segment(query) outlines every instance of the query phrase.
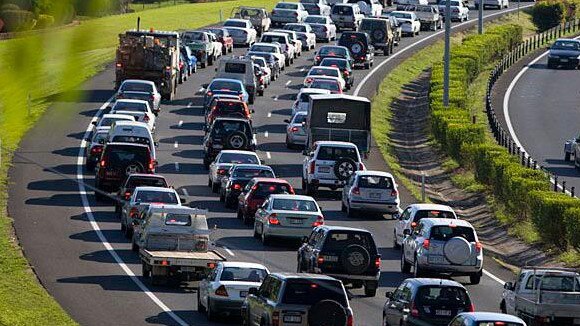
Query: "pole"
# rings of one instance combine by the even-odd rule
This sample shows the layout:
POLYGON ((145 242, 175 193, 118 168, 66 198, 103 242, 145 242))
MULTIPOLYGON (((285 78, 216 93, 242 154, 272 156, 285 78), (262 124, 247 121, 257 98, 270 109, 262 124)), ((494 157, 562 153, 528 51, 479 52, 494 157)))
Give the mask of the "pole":
POLYGON ((445 36, 444 69, 444 89, 443 98, 444 106, 447 107, 449 106, 449 85, 450 63, 450 39, 451 29, 450 0, 447 0, 445 6, 445 36))
POLYGON ((140 29, 140 20, 141 20, 140 16, 138 16, 137 21, 137 31, 141 30, 140 29))
POLYGON ((425 175, 426 174, 422 173, 421 178, 421 191, 422 201, 424 204, 426 199, 425 188, 425 175))
POLYGON ((518 0, 517 3, 517 17, 519 21, 520 13, 520 0, 518 0))
POLYGON ((483 34, 483 14, 484 0, 479 0, 478 13, 478 34, 483 34))

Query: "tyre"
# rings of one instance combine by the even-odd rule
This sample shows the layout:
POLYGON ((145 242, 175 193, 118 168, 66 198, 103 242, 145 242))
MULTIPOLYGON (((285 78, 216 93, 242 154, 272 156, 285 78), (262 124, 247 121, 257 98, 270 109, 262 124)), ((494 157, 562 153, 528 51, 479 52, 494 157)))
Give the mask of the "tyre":
POLYGON ((306 194, 313 197, 317 195, 318 190, 317 186, 315 186, 311 184, 307 184, 306 187, 306 194))
POLYGON ((501 313, 507 314, 507 310, 505 301, 503 299, 500 304, 500 309, 501 313))
POLYGON ((151 272, 146 264, 142 263, 142 276, 145 278, 149 278, 151 272))
POLYGON ((345 206, 344 202, 341 202, 341 210, 342 212, 346 212, 347 211, 347 207, 345 206))
POLYGON ((258 93, 259 96, 264 96, 264 90, 259 90, 258 93))
POLYGON ((211 66, 213 65, 214 60, 214 56, 212 55, 213 56, 209 56, 208 59, 208 65, 211 66))
POLYGON ((270 244, 270 237, 267 235, 265 233, 262 226, 261 235, 261 241, 264 246, 269 246, 270 244))
POLYGON ((311 307, 308 312, 308 325, 342 326, 347 324, 348 315, 346 309, 339 303, 333 300, 322 300, 312 306, 311 307))
POLYGON ((351 208, 350 206, 346 206, 347 212, 347 217, 351 218, 355 218, 356 217, 357 211, 356 210, 351 208))
POLYGON ((130 239, 132 238, 133 232, 133 228, 129 226, 125 226, 124 230, 124 234, 125 238, 130 239))
POLYGON ((220 186, 217 182, 212 182, 212 184, 211 188, 213 193, 217 193, 219 189, 219 185, 220 186))
POLYGON ((252 93, 249 97, 249 104, 254 104, 255 99, 255 95, 253 94, 252 93))
POLYGON ((366 282, 364 290, 366 298, 367 297, 375 297, 376 295, 377 290, 378 286, 377 282, 366 282))
POLYGON ((216 316, 214 312, 212 311, 211 306, 211 300, 208 296, 208 300, 206 310, 206 314, 208 321, 214 321, 216 318, 216 316))
POLYGON ((413 270, 413 274, 414 278, 418 278, 422 277, 424 273, 423 272, 418 263, 418 259, 415 257, 413 270))
POLYGON ((201 68, 206 68, 207 64, 206 62, 202 61, 200 64, 201 68))
POLYGON ((365 272, 371 263, 370 255, 368 250, 363 246, 356 244, 352 244, 344 248, 340 254, 339 260, 343 268, 347 274, 352 275, 359 275, 365 272))
POLYGON ((86 169, 89 171, 94 171, 94 170, 96 166, 96 162, 92 160, 87 160, 86 163, 86 169))
POLYGON ((101 188, 100 190, 97 186, 97 190, 99 190, 95 192, 95 198, 97 202, 104 202, 107 198, 107 196, 101 188))
POLYGON ((481 279, 482 273, 483 272, 480 272, 470 275, 470 283, 474 285, 475 285, 479 284, 481 279))
POLYGON ((393 248, 398 249, 400 248, 400 246, 397 241, 396 232, 395 230, 393 233, 393 248))
POLYGON ((201 304, 201 298, 200 293, 198 288, 197 293, 197 309, 199 313, 206 313, 206 307, 201 304))
POLYGON ((244 214, 246 213, 242 214, 242 218, 244 226, 245 225, 250 225, 251 219, 250 221, 250 217, 246 214, 244 214))
POLYGON ((564 160, 567 162, 570 161, 570 156, 572 155, 568 152, 566 153, 565 154, 564 160))
POLYGON ((139 250, 139 246, 136 244, 134 240, 132 242, 132 251, 134 252, 138 252, 139 250))
POLYGON ((241 219, 239 220, 243 219, 243 215, 242 211, 238 208, 237 213, 237 219, 241 219))
POLYGON ((406 261, 404 255, 404 248, 402 248, 401 257, 401 261, 400 266, 402 274, 403 273, 410 273, 411 267, 409 263, 407 262, 406 261))
POLYGON ((220 190, 220 202, 223 202, 221 203, 225 202, 225 196, 224 192, 220 190))
POLYGON ((257 231, 257 223, 254 223, 253 237, 257 239, 260 239, 260 235, 257 231))

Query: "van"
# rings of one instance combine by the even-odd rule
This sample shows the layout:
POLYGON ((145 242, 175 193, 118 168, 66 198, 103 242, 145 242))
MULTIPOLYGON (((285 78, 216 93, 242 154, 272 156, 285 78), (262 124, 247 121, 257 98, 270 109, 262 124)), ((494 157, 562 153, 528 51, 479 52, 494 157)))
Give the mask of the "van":
POLYGON ((216 68, 216 74, 215 78, 220 78, 235 79, 241 81, 249 95, 249 103, 253 104, 257 93, 256 78, 254 72, 253 62, 250 58, 242 57, 232 57, 220 60, 218 68, 216 68))
POLYGON ((157 142, 155 142, 147 124, 139 122, 125 121, 116 121, 112 124, 107 138, 107 142, 122 143, 134 143, 146 145, 150 148, 151 155, 154 160, 156 160, 156 150, 157 142))

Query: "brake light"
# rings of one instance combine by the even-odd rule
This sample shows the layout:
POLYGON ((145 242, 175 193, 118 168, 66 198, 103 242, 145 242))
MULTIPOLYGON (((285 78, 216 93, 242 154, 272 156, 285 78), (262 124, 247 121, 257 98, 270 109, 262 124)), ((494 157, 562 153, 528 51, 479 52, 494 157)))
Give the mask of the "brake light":
POLYGON ((125 192, 125 194, 124 195, 126 200, 128 200, 131 196, 131 192, 125 192))
POLYGON ((319 266, 323 264, 324 262, 324 257, 320 255, 318 255, 317 258, 317 265, 319 266))
POLYGON ((380 257, 376 257, 375 262, 375 267, 378 269, 380 269, 381 265, 381 259, 380 257))
POLYGON ((242 189, 241 188, 241 185, 239 184, 232 184, 231 187, 231 189, 238 190, 242 189))
POLYGON ((182 69, 184 65, 182 61, 180 61, 179 64, 179 68, 182 69))
POLYGON ((153 159, 150 159, 148 166, 149 170, 152 171, 153 171, 155 167, 155 163, 153 159))
POLYGON ((211 97, 213 94, 213 92, 212 91, 208 91, 207 94, 207 96, 211 97))
POLYGON ((312 223, 312 227, 316 227, 320 226, 324 224, 324 217, 322 216, 318 216, 315 222, 312 223))
POLYGON ((318 61, 322 58, 320 56, 316 56, 316 60, 318 61))
POLYGON ((145 114, 143 119, 145 123, 148 123, 150 121, 150 117, 146 114, 145 114))
POLYGON ((423 242, 422 246, 423 248, 428 250, 430 246, 430 240, 426 239, 423 242))
POLYGON ((280 223, 280 222, 277 217, 277 215, 278 214, 274 213, 270 215, 269 215, 268 219, 268 223, 274 225, 279 225, 280 223))
POLYGON ((289 187, 289 191, 287 191, 291 194, 295 194, 295 191, 291 185, 286 185, 289 187))
POLYGON ((356 195, 360 195, 360 191, 359 187, 355 187, 352 189, 352 193, 356 195))
POLYGON ((225 297, 229 296, 227 291, 224 285, 222 285, 218 287, 215 292, 215 295, 220 296, 225 296, 225 297))
POLYGON ((291 130, 293 132, 297 132, 299 128, 297 127, 292 127, 291 130))
POLYGON ((278 311, 274 311, 272 315, 272 326, 279 326, 280 322, 280 313, 278 311))
POLYGON ((468 312, 475 312, 475 307, 473 303, 471 303, 468 308, 468 312))
POLYGON ((299 15, 297 14, 299 13, 295 12, 292 14, 297 17, 299 15))
POLYGON ((166 66, 165 69, 167 71, 171 71, 171 66, 166 66))
POLYGON ((415 317, 419 317, 419 311, 416 306, 414 302, 412 303, 411 312, 411 316, 415 317))
POLYGON ((103 160, 101 160, 100 165, 103 169, 106 165, 106 162, 103 158, 103 160))
POLYGON ((226 174, 226 170, 224 169, 218 169, 217 172, 217 174, 221 175, 225 175, 226 174))
POLYGON ((313 78, 310 78, 310 77, 306 79, 307 84, 308 83, 311 83, 313 80, 313 78))
POLYGON ((347 326, 354 326, 354 318, 352 314, 349 314, 347 318, 347 326))
POLYGON ((161 263, 162 266, 169 266, 170 265, 168 261, 164 259, 161 263))
POLYGON ((411 228, 415 228, 417 226, 417 222, 412 222, 411 224, 411 228))
POLYGON ((155 98, 155 95, 152 94, 150 98, 152 100, 156 99, 155 98))
POLYGON ((365 167, 363 163, 361 162, 359 162, 359 170, 365 170, 365 167))
POLYGON ((476 242, 475 246, 477 254, 478 253, 480 253, 482 249, 483 246, 482 245, 480 242, 476 242))
POLYGON ((391 197, 396 197, 398 195, 398 191, 394 189, 391 191, 391 197))
POLYGON ((116 68, 122 68, 122 64, 121 63, 117 63, 116 66, 116 68))
POLYGON ((314 174, 315 172, 315 163, 313 160, 311 163, 310 161, 309 172, 310 174, 314 174))
POLYGON ((122 94, 117 94, 116 97, 118 99, 123 99, 124 97, 124 95, 122 94))
POLYGON ((130 218, 137 218, 139 211, 136 207, 135 207, 131 208, 131 209, 129 214, 130 218))
POLYGON ((91 149, 91 154, 97 154, 102 152, 103 148, 102 146, 93 146, 91 149))

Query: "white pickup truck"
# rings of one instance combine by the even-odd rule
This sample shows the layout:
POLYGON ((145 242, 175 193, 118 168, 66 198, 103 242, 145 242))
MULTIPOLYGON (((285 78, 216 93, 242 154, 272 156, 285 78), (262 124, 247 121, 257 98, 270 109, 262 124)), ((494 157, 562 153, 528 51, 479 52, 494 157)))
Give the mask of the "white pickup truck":
POLYGON ((523 267, 515 283, 509 282, 505 283, 500 308, 502 312, 515 315, 521 318, 529 325, 580 325, 580 277, 579 270, 560 268, 547 268, 523 267))
POLYGON ((139 250, 142 266, 143 277, 148 278, 154 285, 166 283, 170 278, 183 278, 188 281, 199 281, 208 275, 218 262, 226 260, 224 256, 215 250, 208 250, 209 240, 209 232, 206 217, 208 211, 175 205, 151 205, 143 217, 143 222, 135 227, 133 239, 133 250, 139 250))

